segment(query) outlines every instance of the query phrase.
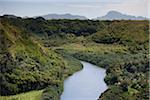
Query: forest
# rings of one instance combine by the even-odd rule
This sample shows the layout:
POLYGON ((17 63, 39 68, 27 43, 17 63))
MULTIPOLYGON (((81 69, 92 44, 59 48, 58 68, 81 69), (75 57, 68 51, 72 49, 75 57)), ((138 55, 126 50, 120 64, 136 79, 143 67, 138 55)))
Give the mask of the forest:
POLYGON ((0 100, 8 96, 31 91, 34 90, 42 90, 40 99, 47 100, 59 100, 61 94, 63 90, 63 81, 69 76, 73 74, 73 73, 82 69, 82 64, 78 61, 81 60, 86 61, 106 69, 106 74, 105 81, 109 88, 101 95, 99 97, 100 100, 113 100, 115 97, 115 100, 149 100, 149 82, 148 78, 149 68, 149 24, 148 20, 137 21, 131 20, 115 20, 111 21, 107 20, 102 21, 94 20, 69 20, 65 19, 57 20, 46 20, 42 17, 32 18, 23 18, 19 17, 11 18, 6 15, 0 17, 0 67, 1 71, 0 76, 1 81, 0 86, 0 95, 1 93, 0 100))

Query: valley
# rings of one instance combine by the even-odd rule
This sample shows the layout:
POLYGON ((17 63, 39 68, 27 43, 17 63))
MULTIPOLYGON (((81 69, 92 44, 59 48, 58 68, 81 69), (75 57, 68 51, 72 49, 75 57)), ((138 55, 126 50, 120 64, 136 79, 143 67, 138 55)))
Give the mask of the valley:
MULTIPOLYGON (((10 18, 7 16, 0 16, 0 62, 1 74, 0 72, 1 81, 0 85, 1 87, 0 92, 1 94, 0 99, 5 100, 12 95, 16 95, 21 93, 33 91, 37 91, 41 90, 38 97, 39 99, 48 100, 60 100, 60 97, 63 91, 63 84, 65 79, 83 68, 83 66, 80 61, 85 61, 106 69, 106 76, 104 80, 108 87, 106 91, 99 96, 99 100, 113 100, 112 96, 118 100, 148 100, 149 82, 148 83, 149 60, 148 56, 149 52, 149 22, 146 20, 135 21, 133 20, 116 20, 110 21, 106 20, 102 21, 95 20, 69 20, 65 19, 53 20, 46 20, 41 17, 35 18, 10 18)), ((16 99, 26 100, 21 97, 16 97, 16 99)))

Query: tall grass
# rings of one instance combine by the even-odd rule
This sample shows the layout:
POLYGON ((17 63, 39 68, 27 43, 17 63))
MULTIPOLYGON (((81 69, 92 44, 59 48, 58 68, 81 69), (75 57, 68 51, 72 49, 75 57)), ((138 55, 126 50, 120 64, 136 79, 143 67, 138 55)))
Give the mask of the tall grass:
POLYGON ((0 96, 0 100, 41 100, 41 97, 43 90, 36 90, 38 91, 33 91, 25 93, 23 93, 11 96, 0 96))

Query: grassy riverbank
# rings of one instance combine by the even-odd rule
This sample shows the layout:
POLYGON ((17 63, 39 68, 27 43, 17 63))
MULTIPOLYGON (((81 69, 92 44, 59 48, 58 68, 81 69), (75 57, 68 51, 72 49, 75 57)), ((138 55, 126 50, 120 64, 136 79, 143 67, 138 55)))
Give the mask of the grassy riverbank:
POLYGON ((41 100, 41 95, 42 97, 43 90, 38 90, 40 91, 33 91, 25 93, 18 94, 13 96, 0 96, 0 100, 41 100))
MULTIPOLYGON (((100 98, 100 100, 108 100, 112 98, 112 96, 116 97, 117 99, 115 100, 134 100, 138 98, 146 98, 143 100, 147 100, 148 97, 142 95, 146 95, 147 92, 145 91, 148 91, 148 85, 147 76, 148 74, 146 70, 148 69, 148 60, 147 55, 145 55, 142 53, 137 54, 133 54, 131 55, 128 50, 127 50, 123 46, 121 50, 119 46, 120 52, 112 53, 111 51, 112 49, 111 46, 107 46, 111 49, 108 52, 108 48, 106 49, 107 53, 103 53, 105 52, 104 48, 101 50, 104 50, 104 51, 101 52, 97 52, 97 49, 93 51, 94 50, 88 51, 90 50, 84 48, 89 48, 91 47, 86 45, 84 46, 80 46, 80 50, 76 50, 76 47, 67 50, 65 47, 64 50, 65 51, 61 50, 63 52, 67 52, 71 55, 78 59, 86 61, 94 64, 107 69, 107 76, 105 77, 105 81, 109 87, 109 88, 100 98), (139 84, 141 85, 137 87, 137 84, 139 84), (143 82, 144 80, 144 84, 143 82)), ((117 48, 112 50, 114 50, 118 51, 118 46, 115 47, 117 48)), ((99 46, 95 48, 102 48, 99 46)))

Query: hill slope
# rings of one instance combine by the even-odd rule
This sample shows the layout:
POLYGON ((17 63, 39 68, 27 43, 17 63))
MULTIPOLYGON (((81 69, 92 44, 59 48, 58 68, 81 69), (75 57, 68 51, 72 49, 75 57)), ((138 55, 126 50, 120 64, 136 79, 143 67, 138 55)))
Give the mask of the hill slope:
POLYGON ((1 74, 0 72, 1 81, 0 85, 1 87, 0 91, 1 95, 12 95, 23 92, 27 92, 27 91, 43 89, 49 86, 52 90, 50 93, 52 98, 56 100, 58 100, 60 95, 62 91, 62 87, 63 81, 67 76, 80 69, 81 69, 81 64, 76 61, 71 63, 66 60, 63 59, 67 59, 60 54, 59 54, 54 51, 44 47, 42 44, 34 34, 29 32, 25 29, 22 29, 13 25, 9 23, 9 20, 4 18, 5 19, 0 19, 0 33, 1 31, 0 38, 0 62, 1 74), (74 64, 79 66, 74 68, 74 64), (67 73, 66 70, 70 70, 67 73), (73 67, 68 67, 68 66, 72 66, 73 67))

